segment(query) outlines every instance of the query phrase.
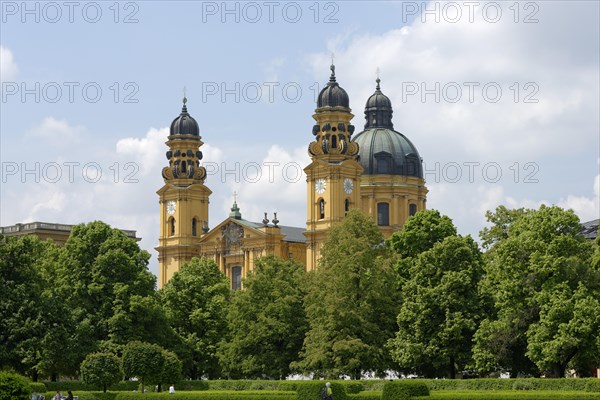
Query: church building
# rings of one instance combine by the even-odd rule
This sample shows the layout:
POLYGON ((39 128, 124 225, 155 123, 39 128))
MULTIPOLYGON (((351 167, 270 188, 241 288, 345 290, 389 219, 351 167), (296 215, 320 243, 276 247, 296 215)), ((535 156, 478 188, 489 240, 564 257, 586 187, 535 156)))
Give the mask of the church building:
POLYGON ((366 102, 364 130, 356 134, 348 94, 337 82, 333 64, 329 81, 318 96, 312 131, 313 139, 307 148, 312 161, 304 168, 307 184, 307 222, 305 228, 280 226, 276 213, 270 221, 267 214, 260 223, 244 220, 235 200, 228 218, 209 230, 208 211, 211 190, 205 185, 206 171, 202 165, 201 139, 197 121, 188 114, 185 97, 181 114, 171 123, 166 155, 169 164, 163 170, 164 186, 158 191, 160 210, 159 265, 158 287, 162 287, 182 265, 193 257, 204 257, 214 260, 230 280, 232 289, 242 289, 242 278, 254 268, 254 259, 271 254, 284 259, 293 259, 303 263, 309 271, 317 268, 320 250, 332 226, 341 221, 350 209, 357 208, 371 216, 386 238, 402 228, 408 217, 425 208, 427 191, 423 177, 422 161, 416 148, 404 135, 394 130, 392 119, 393 110, 390 99, 382 93, 378 77, 375 91, 366 102))

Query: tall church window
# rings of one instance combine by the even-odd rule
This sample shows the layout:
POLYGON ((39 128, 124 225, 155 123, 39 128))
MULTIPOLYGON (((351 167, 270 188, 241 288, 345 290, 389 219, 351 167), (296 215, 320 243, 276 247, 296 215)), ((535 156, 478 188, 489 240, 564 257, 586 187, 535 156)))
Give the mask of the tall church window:
POLYGON ((378 203, 377 206, 377 224, 380 226, 389 226, 389 204, 387 203, 378 203))
POLYGON ((182 164, 182 173, 187 173, 187 165, 186 161, 183 161, 182 164))
POLYGON ((231 270, 232 274, 231 279, 232 285, 232 289, 235 290, 240 290, 241 288, 241 276, 242 278, 241 270, 241 266, 233 266, 231 270))
POLYGON ((344 207, 345 211, 345 216, 348 212, 350 207, 350 201, 349 199, 345 199, 345 205, 344 207))
POLYGON ((409 207, 409 216, 413 216, 415 215, 417 211, 417 207, 416 204, 410 204, 409 207))
POLYGON ((337 148, 337 137, 336 135, 332 135, 332 148, 337 148))
POLYGON ((325 213, 324 200, 322 199, 320 199, 318 203, 319 204, 318 209, 319 215, 319 219, 324 219, 325 217, 325 213))
POLYGON ((174 236, 175 234, 175 224, 176 222, 174 218, 171 218, 170 221, 170 236, 174 236))
POLYGON ((192 221, 192 234, 193 236, 197 236, 197 222, 196 218, 193 218, 192 221))

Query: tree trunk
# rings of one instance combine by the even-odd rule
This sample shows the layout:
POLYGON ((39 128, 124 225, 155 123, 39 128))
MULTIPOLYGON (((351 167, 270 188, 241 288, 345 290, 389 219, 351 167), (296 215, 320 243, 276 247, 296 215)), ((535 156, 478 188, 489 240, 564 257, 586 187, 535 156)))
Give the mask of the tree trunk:
POLYGON ((51 374, 51 381, 53 382, 57 382, 58 376, 58 374, 54 372, 54 373, 51 374))
POLYGON ((452 358, 451 356, 450 361, 450 379, 456 379, 456 369, 453 356, 452 358))
POLYGON ((107 389, 107 385, 105 384, 103 384, 103 392, 106 393, 107 389))

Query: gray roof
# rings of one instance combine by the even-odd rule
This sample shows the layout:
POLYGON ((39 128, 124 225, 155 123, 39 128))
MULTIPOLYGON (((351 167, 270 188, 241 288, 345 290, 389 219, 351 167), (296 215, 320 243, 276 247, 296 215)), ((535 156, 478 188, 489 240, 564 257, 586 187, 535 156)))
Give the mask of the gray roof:
POLYGON ((583 236, 587 239, 591 240, 595 240, 597 238, 598 234, 598 230, 600 222, 600 218, 595 220, 589 221, 581 224, 582 228, 581 232, 583 236))
POLYGON ((416 148, 409 139, 399 132, 385 128, 370 128, 361 132, 352 140, 359 144, 359 157, 358 161, 364 169, 363 175, 374 175, 379 174, 413 176, 423 179, 422 161, 416 148))
MULTIPOLYGON (((306 238, 303 234, 306 230, 303 228, 286 226, 278 225, 280 229, 282 234, 285 235, 283 240, 289 242, 295 242, 302 243, 306 242, 306 238)), ((242 219, 236 220, 242 223, 242 224, 251 228, 258 229, 264 227, 263 223, 249 221, 242 219)), ((273 225, 269 225, 269 227, 273 227, 273 225)))

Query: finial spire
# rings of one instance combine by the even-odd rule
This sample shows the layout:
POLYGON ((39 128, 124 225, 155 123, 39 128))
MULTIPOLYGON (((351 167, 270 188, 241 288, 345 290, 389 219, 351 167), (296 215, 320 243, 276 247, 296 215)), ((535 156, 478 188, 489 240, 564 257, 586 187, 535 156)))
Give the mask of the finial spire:
POLYGON ((334 54, 332 51, 331 56, 331 65, 330 67, 331 71, 330 82, 334 82, 336 81, 335 72, 334 58, 334 54))
POLYGON ((184 94, 183 101, 182 113, 187 113, 187 107, 186 105, 187 101, 186 92, 186 88, 184 85, 183 92, 183 96, 184 94))
POLYGON ((234 200, 233 204, 231 208, 231 212, 229 215, 230 218, 232 218, 240 220, 242 216, 239 208, 237 204, 237 192, 234 191, 233 196, 234 194, 234 200))
POLYGON ((379 67, 377 67, 376 72, 376 81, 377 85, 376 86, 376 90, 380 90, 380 71, 379 67))

